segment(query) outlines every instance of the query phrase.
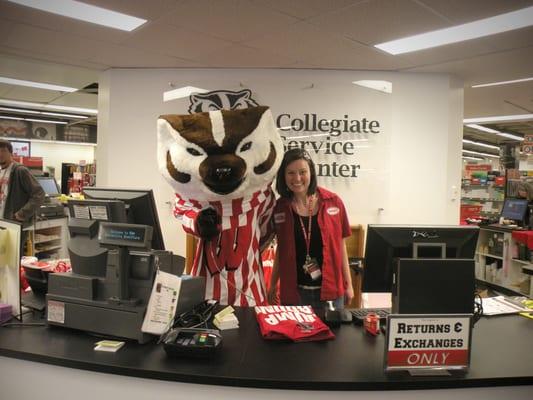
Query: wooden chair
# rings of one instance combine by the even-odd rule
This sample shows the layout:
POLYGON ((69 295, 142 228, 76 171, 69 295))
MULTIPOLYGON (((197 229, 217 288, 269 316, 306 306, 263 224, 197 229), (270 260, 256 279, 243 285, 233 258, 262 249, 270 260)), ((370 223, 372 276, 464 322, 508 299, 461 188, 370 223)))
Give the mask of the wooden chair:
POLYGON ((350 271, 354 293, 354 297, 351 303, 346 307, 351 308, 356 308, 360 307, 361 303, 362 275, 363 271, 362 272, 361 262, 364 256, 364 245, 365 231, 362 225, 351 226, 352 235, 346 239, 347 252, 350 263, 350 271))
POLYGON ((185 267, 185 272, 183 273, 189 274, 192 268, 198 240, 195 236, 188 234, 186 234, 186 244, 185 267))

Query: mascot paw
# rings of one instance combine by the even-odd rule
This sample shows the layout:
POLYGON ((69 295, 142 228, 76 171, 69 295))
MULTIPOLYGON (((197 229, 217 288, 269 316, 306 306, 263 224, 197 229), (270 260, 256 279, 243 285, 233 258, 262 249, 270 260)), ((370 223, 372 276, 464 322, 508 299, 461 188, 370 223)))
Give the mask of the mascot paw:
POLYGON ((197 219, 197 231, 199 236, 203 239, 210 239, 218 235, 220 231, 220 227, 221 219, 215 209, 211 208, 208 208, 203 210, 198 214, 197 219))

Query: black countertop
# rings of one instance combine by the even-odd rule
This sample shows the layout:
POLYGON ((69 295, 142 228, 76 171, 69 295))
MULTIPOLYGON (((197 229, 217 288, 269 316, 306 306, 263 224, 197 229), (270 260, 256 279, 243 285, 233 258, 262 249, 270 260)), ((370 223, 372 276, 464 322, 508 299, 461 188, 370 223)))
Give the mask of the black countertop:
POLYGON ((322 390, 384 390, 448 388, 523 385, 533 385, 533 354, 531 347, 533 336, 533 321, 517 316, 502 316, 480 319, 473 331, 470 371, 449 377, 411 377, 405 372, 383 373, 384 334, 375 338, 364 334, 363 328, 353 325, 344 325, 334 331, 337 339, 325 342, 293 343, 263 340, 260 335, 253 309, 240 309, 236 311, 240 322, 240 329, 223 331, 224 342, 221 352, 214 358, 206 360, 168 358, 161 344, 150 343, 142 345, 129 341, 116 353, 94 352, 94 344, 101 339, 82 332, 56 327, 0 327, 0 355, 10 357, 74 368, 129 376, 192 383, 263 388, 322 390))

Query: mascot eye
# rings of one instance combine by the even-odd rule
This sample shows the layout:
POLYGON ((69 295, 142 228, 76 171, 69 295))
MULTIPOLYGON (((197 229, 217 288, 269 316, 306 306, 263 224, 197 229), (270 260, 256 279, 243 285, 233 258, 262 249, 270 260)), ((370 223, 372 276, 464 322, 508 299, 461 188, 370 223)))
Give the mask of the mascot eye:
POLYGON ((240 151, 242 152, 246 151, 250 149, 252 145, 252 142, 248 142, 246 143, 241 147, 240 151))
POLYGON ((195 156, 199 156, 202 154, 199 151, 193 148, 187 148, 187 150, 191 155, 195 156))

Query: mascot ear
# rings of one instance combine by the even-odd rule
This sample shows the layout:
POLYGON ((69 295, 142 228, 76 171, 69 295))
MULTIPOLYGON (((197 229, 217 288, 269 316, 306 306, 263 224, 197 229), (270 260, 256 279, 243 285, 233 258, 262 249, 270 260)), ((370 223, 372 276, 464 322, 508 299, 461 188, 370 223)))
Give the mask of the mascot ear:
POLYGON ((251 95, 251 90, 247 89, 244 89, 236 93, 240 98, 249 99, 251 95))
POLYGON ((157 121, 158 143, 158 162, 161 170, 166 170, 166 162, 167 153, 171 147, 173 143, 175 143, 178 137, 178 133, 174 127, 181 125, 177 122, 174 126, 169 123, 167 116, 160 116, 157 121))

